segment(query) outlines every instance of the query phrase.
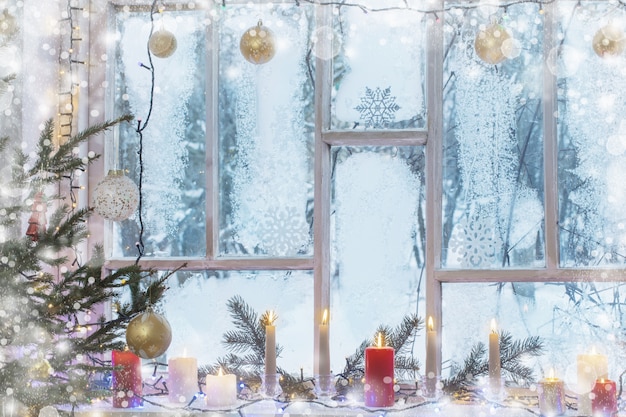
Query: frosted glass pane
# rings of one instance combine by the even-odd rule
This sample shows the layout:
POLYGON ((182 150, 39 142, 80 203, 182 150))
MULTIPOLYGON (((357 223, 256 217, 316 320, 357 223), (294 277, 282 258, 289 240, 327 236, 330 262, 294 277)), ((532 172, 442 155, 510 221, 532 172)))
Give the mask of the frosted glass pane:
POLYGON ((621 374, 626 354, 623 348, 624 336, 621 330, 625 324, 622 312, 626 302, 626 284, 609 282, 551 283, 516 282, 512 283, 480 284, 443 284, 443 310, 442 357, 445 365, 444 376, 449 374, 451 365, 461 365, 473 346, 480 341, 487 345, 491 319, 496 318, 498 330, 508 332, 516 341, 538 335, 543 341, 544 351, 541 356, 525 358, 524 364, 533 368, 537 380, 552 368, 575 390, 576 385, 576 355, 590 352, 593 345, 599 352, 609 355, 609 378, 616 379, 621 374))
POLYGON ((615 57, 607 53, 603 58, 595 53, 592 44, 597 35, 602 36, 602 29, 610 36, 609 23, 619 24, 618 33, 623 33, 623 13, 605 2, 559 3, 557 36, 563 43, 551 52, 551 67, 558 77, 558 81, 559 195, 561 265, 570 267, 623 265, 626 252, 626 195, 623 179, 626 175, 626 125, 624 117, 626 110, 626 78, 623 73, 626 61, 621 51, 615 57))
POLYGON ((297 376, 302 366, 307 375, 313 375, 313 277, 310 271, 257 271, 239 272, 235 271, 223 272, 212 271, 208 272, 178 273, 168 281, 169 288, 162 302, 162 311, 166 316, 172 328, 173 339, 167 355, 173 357, 182 355, 185 348, 189 355, 197 357, 199 366, 216 364, 217 359, 233 352, 227 349, 223 342, 223 336, 227 331, 236 330, 227 307, 227 301, 235 296, 240 296, 248 306, 260 316, 267 310, 273 310, 277 313, 276 330, 276 342, 284 349, 277 360, 277 366, 297 376))
MULTIPOLYGON (((342 147, 333 149, 332 156, 335 168, 332 180, 332 200, 331 319, 331 364, 334 372, 342 371, 346 356, 351 355, 364 340, 372 338, 379 324, 396 327, 407 314, 421 313, 424 306, 422 278, 424 263, 423 183, 424 149, 420 147, 384 148, 357 148, 342 147)), ((415 341, 416 353, 424 344, 415 341)))
POLYGON ((284 4, 259 6, 230 6, 220 11, 223 15, 220 22, 219 109, 219 251, 220 255, 285 256, 312 255, 313 155, 313 89, 307 66, 307 50, 309 42, 308 21, 312 10, 308 7, 284 4), (276 55, 264 65, 255 65, 245 60, 239 49, 240 38, 247 29, 257 25, 260 18, 264 27, 273 32, 276 43, 276 55))
POLYGON ((442 224, 442 267, 465 268, 540 267, 544 265, 543 158, 542 97, 542 41, 543 21, 536 4, 521 4, 503 8, 452 8, 445 14, 444 89, 444 164, 442 224), (496 65, 486 62, 477 55, 474 45, 480 31, 489 31, 492 19, 501 25, 496 32, 524 46, 520 49, 506 50, 509 57, 496 65))
MULTIPOLYGON (((35 19, 23 22, 23 7, 5 4, 5 8, 0 12, 0 24, 3 25, 0 34, 0 130, 2 137, 8 137, 18 144, 22 137, 22 106, 38 105, 30 102, 31 97, 24 97, 23 93, 22 80, 24 76, 22 66, 26 65, 28 69, 36 69, 48 63, 41 61, 37 54, 37 49, 42 50, 39 45, 29 48, 30 44, 23 41, 26 36, 33 38, 35 34, 31 31, 26 35, 23 30, 23 26, 35 25, 39 22, 35 19)), ((50 85, 41 85, 32 81, 28 83, 35 90, 39 90, 37 95, 40 100, 48 98, 44 94, 42 98, 41 92, 54 88, 54 84, 50 85)), ((28 123, 37 126, 45 120, 30 119, 33 115, 31 111, 25 115, 28 123)), ((32 136, 37 139, 39 131, 32 136)), ((45 78, 39 82, 45 83, 45 78)), ((34 39, 28 40, 35 43, 34 39)))
MULTIPOLYGON (((333 28, 324 28, 328 35, 319 37, 324 38, 332 37, 335 42, 333 65, 334 72, 333 85, 335 89, 332 100, 332 129, 397 129, 422 128, 426 127, 425 76, 426 14, 402 10, 391 10, 365 14, 359 7, 342 7, 337 9, 333 28)), ((384 4, 391 8, 395 6, 405 7, 405 1, 389 1, 384 4)), ((366 2, 375 8, 380 7, 380 2, 366 2)))
MULTIPOLYGON (((205 63, 205 43, 204 14, 199 12, 168 12, 163 14, 163 27, 176 35, 177 48, 172 57, 163 59, 153 56, 155 83, 154 103, 148 126, 143 132, 144 140, 143 218, 145 225, 144 241, 146 248, 146 256, 203 256, 206 250, 205 237, 205 63)), ((137 62, 148 62, 146 47, 150 31, 149 13, 128 13, 120 12, 115 15, 118 41, 113 61, 115 73, 114 98, 114 115, 131 113, 145 122, 149 108, 151 73, 137 62)), ((119 130, 119 146, 112 142, 106 150, 119 158, 110 158, 109 164, 119 164, 137 184, 139 175, 138 146, 138 135, 134 132, 135 124, 124 123, 119 130)), ((139 230, 138 219, 136 214, 128 220, 115 225, 114 256, 135 256, 139 230)), ((156 21, 157 30, 162 22, 156 21)))

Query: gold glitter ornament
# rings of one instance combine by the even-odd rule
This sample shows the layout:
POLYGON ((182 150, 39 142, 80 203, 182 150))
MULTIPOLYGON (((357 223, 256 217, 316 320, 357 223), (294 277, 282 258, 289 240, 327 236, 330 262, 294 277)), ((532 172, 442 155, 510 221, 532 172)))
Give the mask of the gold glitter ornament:
POLYGON ((177 47, 177 39, 173 33, 162 28, 153 33, 150 37, 148 45, 151 53, 157 57, 162 58, 166 58, 172 55, 176 51, 177 47))
POLYGON ((48 361, 48 360, 40 356, 30 369, 29 367, 28 374, 29 378, 36 380, 46 380, 51 375, 52 371, 52 367, 48 361))
POLYGON ((126 340, 129 350, 139 357, 146 359, 150 359, 155 358, 163 354, 168 348, 172 339, 171 327, 168 321, 161 315, 153 311, 150 306, 145 311, 132 319, 129 323, 126 330, 126 340))
POLYGON ((592 43, 593 48, 597 55, 603 58, 613 56, 617 56, 623 52, 626 44, 625 36, 622 29, 613 24, 609 23, 609 24, 599 29, 594 36, 592 43))
POLYGON ((502 48, 504 42, 510 38, 510 36, 504 27, 496 23, 492 23, 483 30, 479 31, 475 40, 475 50, 480 59, 489 64, 497 64, 503 61, 507 58, 502 48))
POLYGON ((275 44, 273 32, 269 29, 263 26, 262 21, 259 21, 257 25, 250 28, 242 35, 240 42, 240 50, 245 59, 250 62, 258 65, 266 63, 272 59, 275 54, 275 44))

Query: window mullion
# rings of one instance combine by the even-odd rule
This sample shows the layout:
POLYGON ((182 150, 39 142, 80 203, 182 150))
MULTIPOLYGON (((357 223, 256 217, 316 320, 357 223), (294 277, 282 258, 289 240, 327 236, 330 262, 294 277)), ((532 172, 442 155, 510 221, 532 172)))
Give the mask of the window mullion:
MULTIPOLYGON (((332 60, 324 60, 317 57, 316 61, 315 118, 315 153, 314 176, 314 257, 314 321, 313 325, 314 337, 314 371, 319 374, 318 350, 319 346, 319 328, 316 323, 321 323, 323 310, 330 308, 330 213, 331 187, 330 183, 331 169, 331 158, 330 145, 324 142, 322 132, 328 129, 330 125, 330 117, 332 78, 332 60)), ((332 26, 332 13, 331 6, 316 6, 316 27, 332 26)), ((330 38, 323 41, 331 42, 330 38)))
POLYGON ((545 16, 544 23, 543 77, 544 91, 543 107, 544 135, 544 186, 545 222, 546 268, 550 271, 557 271, 559 264, 558 211, 558 147, 557 124, 557 101, 556 96, 557 92, 556 79, 548 67, 549 55, 554 45, 554 16, 555 6, 552 2, 544 5, 545 16))
MULTIPOLYGON (((443 26, 444 15, 438 19, 434 19, 428 30, 427 69, 427 78, 428 100, 427 104, 428 126, 428 139, 426 149, 426 238, 426 317, 433 317, 435 329, 441 336, 442 310, 442 291, 441 282, 437 280, 436 271, 441 266, 442 228, 442 208, 443 112, 443 26)), ((436 349, 437 357, 434 361, 437 375, 441 375, 441 344, 439 338, 436 349)), ((432 358, 427 358, 427 373, 434 370, 428 369, 428 365, 433 363, 432 358)), ((443 0, 439 0, 436 7, 443 10, 443 0)))
POLYGON ((219 167, 218 148, 219 144, 219 84, 218 80, 219 70, 219 41, 218 24, 207 25, 206 34, 207 39, 205 52, 206 56, 206 118, 207 122, 205 163, 206 187, 205 193, 206 197, 205 235, 206 241, 206 259, 215 259, 218 250, 219 232, 219 175, 218 171, 219 167))

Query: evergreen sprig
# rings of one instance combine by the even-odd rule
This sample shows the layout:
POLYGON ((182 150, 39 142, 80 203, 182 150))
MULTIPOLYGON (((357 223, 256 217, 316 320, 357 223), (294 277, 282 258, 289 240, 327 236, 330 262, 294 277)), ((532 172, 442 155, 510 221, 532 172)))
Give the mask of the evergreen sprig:
MULTIPOLYGON (((501 368, 506 379, 518 385, 527 385, 535 381, 534 371, 522 362, 527 356, 540 356, 543 352, 543 342, 539 336, 533 336, 520 340, 514 340, 511 334, 503 331, 500 335, 499 340, 501 363, 501 368)), ((461 366, 453 364, 451 371, 452 376, 443 381, 444 390, 448 392, 461 392, 470 390, 476 383, 478 377, 487 375, 489 371, 489 366, 486 347, 484 343, 480 342, 475 344, 461 366)))

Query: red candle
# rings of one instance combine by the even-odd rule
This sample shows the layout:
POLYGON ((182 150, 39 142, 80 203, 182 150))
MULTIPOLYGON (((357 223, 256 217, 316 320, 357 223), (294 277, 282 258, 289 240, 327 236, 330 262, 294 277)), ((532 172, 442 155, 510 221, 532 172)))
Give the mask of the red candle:
POLYGON ((365 349, 365 385, 364 389, 365 399, 365 405, 372 407, 385 407, 394 405, 394 348, 382 345, 382 335, 378 334, 378 346, 370 346, 365 349))
POLYGON ((113 368, 112 375, 113 407, 118 408, 129 408, 138 407, 143 405, 143 401, 141 397, 142 391, 141 363, 139 357, 129 351, 120 351, 114 350, 112 353, 112 364, 113 368))
POLYGON ((604 417, 613 416, 617 411, 617 397, 616 384, 614 381, 607 379, 597 379, 592 390, 592 412, 594 416, 599 416, 604 417))

